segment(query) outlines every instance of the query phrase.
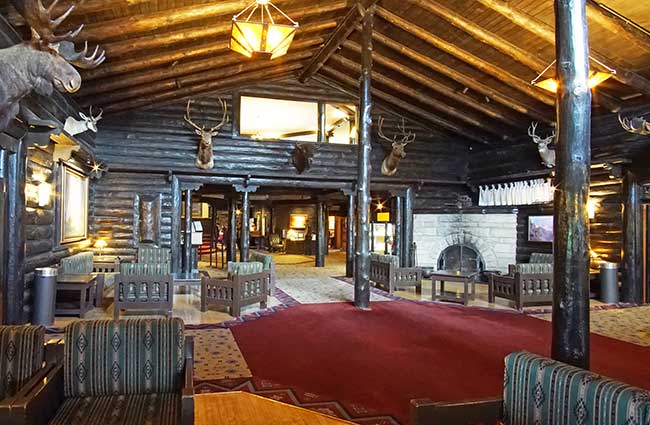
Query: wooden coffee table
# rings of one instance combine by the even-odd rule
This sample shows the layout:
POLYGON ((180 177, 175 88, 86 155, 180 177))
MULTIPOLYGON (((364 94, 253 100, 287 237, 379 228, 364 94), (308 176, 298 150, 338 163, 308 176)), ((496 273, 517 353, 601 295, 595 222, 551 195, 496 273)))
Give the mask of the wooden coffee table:
POLYGON ((306 425, 354 425, 353 423, 309 410, 293 406, 245 392, 228 392, 224 393, 202 394, 195 395, 194 401, 195 405, 195 425, 306 425))
POLYGON ((470 273, 458 271, 445 271, 442 270, 431 273, 432 285, 432 299, 436 300, 461 303, 467 306, 470 300, 474 300, 476 291, 475 280, 479 273, 475 272, 470 273), (457 282, 463 284, 463 293, 459 295, 455 292, 445 291, 445 282, 457 282), (439 294, 436 282, 440 282, 439 294))
POLYGON ((56 288, 57 300, 55 311, 55 315, 79 315, 80 318, 84 318, 86 313, 92 309, 95 292, 95 286, 96 276, 92 274, 85 275, 83 274, 60 274, 57 278, 57 284, 56 288), (59 295, 64 292, 77 292, 79 301, 77 307, 76 302, 62 303, 58 301, 59 295))

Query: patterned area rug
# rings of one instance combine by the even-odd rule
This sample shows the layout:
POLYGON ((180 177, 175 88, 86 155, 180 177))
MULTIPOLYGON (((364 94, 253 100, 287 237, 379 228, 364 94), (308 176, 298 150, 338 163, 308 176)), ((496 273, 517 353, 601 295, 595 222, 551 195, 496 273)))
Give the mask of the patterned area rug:
MULTIPOLYGON (((591 332, 608 337, 645 347, 650 347, 650 306, 619 308, 615 307, 592 309, 590 312, 590 322, 591 332)), ((551 314, 532 315, 531 316, 551 322, 551 314)))
POLYGON ((206 329, 202 330, 187 330, 186 334, 194 337, 194 367, 195 379, 200 381, 207 380, 212 380, 246 378, 250 378, 252 375, 235 341, 230 329, 206 329))
POLYGON ((278 255, 274 255, 273 261, 274 261, 276 265, 292 265, 303 264, 314 263, 314 258, 302 255, 288 254, 280 254, 278 255))
MULTIPOLYGON (((287 294, 301 304, 316 304, 323 303, 352 302, 354 299, 354 287, 335 278, 327 277, 320 277, 318 278, 299 278, 283 279, 278 281, 277 286, 280 290, 287 294)), ((389 301, 392 299, 374 292, 371 295, 371 301, 389 301)))
POLYGON ((263 379, 253 378, 251 379, 240 379, 218 380, 200 382, 195 385, 195 392, 200 393, 207 393, 237 391, 245 391, 291 405, 304 408, 362 425, 401 425, 393 416, 381 415, 369 408, 353 403, 343 403, 331 400, 310 392, 301 392, 263 379))

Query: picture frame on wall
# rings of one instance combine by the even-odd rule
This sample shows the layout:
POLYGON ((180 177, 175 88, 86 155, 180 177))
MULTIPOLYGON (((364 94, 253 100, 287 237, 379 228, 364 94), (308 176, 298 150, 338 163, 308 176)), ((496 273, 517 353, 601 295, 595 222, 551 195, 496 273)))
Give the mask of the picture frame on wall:
POLYGON ((64 164, 62 165, 60 199, 61 204, 60 211, 60 243, 64 244, 81 241, 87 239, 88 231, 88 176, 64 164))
POLYGON ((528 217, 528 242, 534 242, 553 243, 553 215, 537 215, 528 217))

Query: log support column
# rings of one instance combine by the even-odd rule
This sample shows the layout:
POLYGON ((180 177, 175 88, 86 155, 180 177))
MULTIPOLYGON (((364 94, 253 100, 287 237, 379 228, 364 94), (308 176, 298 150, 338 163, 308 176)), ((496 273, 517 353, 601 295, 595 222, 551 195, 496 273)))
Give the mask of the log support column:
POLYGON ((644 257, 643 242, 643 237, 642 190, 637 177, 632 171, 627 170, 625 174, 623 192, 624 199, 623 210, 623 260, 622 269, 623 273, 621 297, 623 302, 640 304, 643 303, 643 261, 644 257))
POLYGON ((371 166, 370 162, 372 121, 371 117, 372 105, 371 91, 372 69, 372 38, 375 6, 365 9, 362 21, 362 27, 361 42, 362 46, 361 61, 360 94, 358 164, 357 188, 358 192, 357 201, 357 213, 356 258, 354 282, 354 302, 357 307, 363 309, 369 309, 370 297, 369 275, 370 267, 369 241, 370 235, 369 227, 370 191, 370 184, 371 166))
POLYGON ((406 191, 404 199, 403 238, 403 267, 415 267, 414 251, 414 247, 413 243, 414 239, 414 220, 413 216, 414 198, 414 194, 413 190, 410 186, 406 191))
POLYGON ((179 273, 183 271, 182 262, 182 243, 181 226, 182 194, 181 185, 178 176, 172 176, 171 179, 172 205, 172 224, 171 245, 172 267, 172 272, 179 273))
POLYGON ((557 140, 556 144, 557 162, 557 188, 554 201, 554 271, 552 358, 587 370, 590 364, 589 315, 589 235, 587 206, 589 195, 590 164, 591 94, 588 84, 589 66, 589 50, 585 0, 555 0, 557 75, 559 79, 559 87, 557 95, 557 140))
POLYGON ((26 244, 25 223, 25 182, 27 149, 23 141, 17 141, 13 152, 8 152, 6 156, 6 198, 7 202, 6 217, 6 239, 7 243, 3 257, 6 267, 6 284, 3 295, 5 299, 4 324, 9 325, 16 325, 26 323, 24 311, 25 248, 26 244))
POLYGON ((184 232, 183 255, 183 273, 192 273, 192 189, 185 189, 185 209, 184 232))
POLYGON ((237 201, 234 197, 229 199, 228 204, 228 231, 227 240, 228 244, 227 249, 227 261, 237 262, 237 221, 236 217, 237 205, 237 201))
POLYGON ((315 267, 321 268, 325 266, 325 258, 327 237, 326 235, 327 229, 325 217, 325 204, 322 200, 317 203, 317 225, 316 246, 315 267))
POLYGON ((347 222, 346 256, 346 277, 354 277, 355 252, 355 215, 356 199, 354 190, 343 190, 348 199, 347 222))
POLYGON ((242 207, 241 209, 242 223, 240 235, 240 257, 239 261, 244 262, 249 262, 250 229, 250 225, 249 221, 250 213, 250 207, 249 194, 256 191, 258 187, 257 186, 239 185, 235 185, 236 191, 242 193, 242 207))
POLYGON ((403 198, 400 194, 396 194, 393 200, 393 214, 394 232, 393 255, 399 256, 400 267, 405 267, 405 258, 403 254, 403 202, 403 198))

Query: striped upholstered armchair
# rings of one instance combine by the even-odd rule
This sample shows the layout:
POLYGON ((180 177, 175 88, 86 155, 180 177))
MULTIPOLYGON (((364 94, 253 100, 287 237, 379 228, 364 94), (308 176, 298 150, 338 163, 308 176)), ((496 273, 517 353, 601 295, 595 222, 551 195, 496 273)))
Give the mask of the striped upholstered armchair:
POLYGON ((615 425, 650 424, 650 392, 624 384, 572 366, 527 352, 516 352, 508 355, 505 359, 505 373, 503 397, 499 399, 493 399, 448 403, 438 403, 423 399, 411 400, 411 420, 415 425, 438 424, 455 425, 480 423, 489 424, 520 425, 537 424, 592 425, 602 424, 615 425))
POLYGON ((40 326, 0 326, 0 424, 14 424, 18 425, 34 423, 34 415, 28 415, 26 411, 27 404, 25 399, 31 396, 35 400, 31 405, 36 407, 40 412, 47 411, 47 399, 34 394, 34 390, 51 369, 51 365, 44 366, 45 355, 44 344, 44 328, 40 326))
POLYGON ((155 424, 160 425, 193 424, 194 417, 193 390, 193 341, 184 335, 184 323, 180 318, 169 319, 136 319, 116 321, 79 321, 66 327, 63 361, 49 373, 47 382, 42 384, 41 391, 51 392, 51 404, 57 407, 55 414, 41 422, 53 425, 80 425, 110 423, 129 425, 155 424))

